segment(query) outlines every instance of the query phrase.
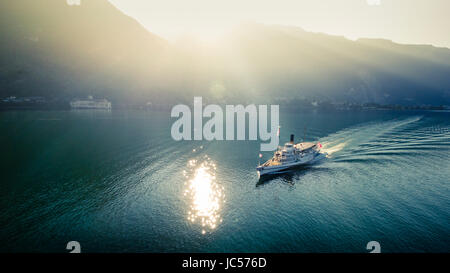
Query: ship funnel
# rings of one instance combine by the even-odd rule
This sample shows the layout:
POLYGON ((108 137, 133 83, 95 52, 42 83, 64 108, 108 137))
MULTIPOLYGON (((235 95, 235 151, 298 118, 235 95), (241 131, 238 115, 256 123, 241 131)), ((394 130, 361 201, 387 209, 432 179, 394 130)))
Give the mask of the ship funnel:
POLYGON ((290 137, 290 143, 294 144, 294 134, 291 134, 290 137))

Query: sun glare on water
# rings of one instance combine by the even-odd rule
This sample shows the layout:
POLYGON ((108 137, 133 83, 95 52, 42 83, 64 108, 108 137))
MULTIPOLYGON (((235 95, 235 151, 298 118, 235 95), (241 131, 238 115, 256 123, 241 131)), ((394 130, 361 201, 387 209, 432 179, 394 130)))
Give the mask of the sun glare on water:
POLYGON ((187 179, 184 195, 190 197, 190 206, 187 219, 191 222, 201 224, 202 230, 202 234, 205 234, 208 230, 211 231, 215 229, 222 221, 220 210, 225 200, 224 201, 225 196, 223 192, 224 188, 217 183, 215 174, 216 168, 215 164, 210 161, 206 156, 204 161, 200 162, 196 160, 190 160, 188 164, 188 171, 183 172, 187 179))

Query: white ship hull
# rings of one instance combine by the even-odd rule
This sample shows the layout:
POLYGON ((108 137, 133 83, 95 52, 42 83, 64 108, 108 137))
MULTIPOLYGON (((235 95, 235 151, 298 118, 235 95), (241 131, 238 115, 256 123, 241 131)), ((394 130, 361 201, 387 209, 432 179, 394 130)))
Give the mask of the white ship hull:
POLYGON ((317 161, 317 160, 322 158, 325 157, 325 154, 319 153, 318 154, 312 155, 306 157, 302 160, 295 161, 291 163, 286 163, 282 165, 275 166, 259 167, 257 169, 258 177, 269 174, 274 174, 285 171, 289 169, 304 165, 310 164, 317 161))
POLYGON ((90 99, 84 100, 74 100, 70 102, 70 105, 72 109, 111 109, 111 102, 107 101, 106 99, 96 100, 95 100, 91 98, 90 99))
POLYGON ((111 108, 111 106, 72 106, 71 104, 71 108, 74 109, 101 109, 110 110, 111 108))

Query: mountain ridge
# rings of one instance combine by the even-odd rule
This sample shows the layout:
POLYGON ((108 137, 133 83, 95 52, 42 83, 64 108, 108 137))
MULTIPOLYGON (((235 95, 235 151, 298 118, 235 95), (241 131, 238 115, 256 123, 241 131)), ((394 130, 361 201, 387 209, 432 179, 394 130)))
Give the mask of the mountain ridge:
POLYGON ((384 39, 363 38, 353 41, 341 36, 310 32, 294 26, 248 24, 238 27, 216 48, 209 48, 187 41, 177 44, 172 44, 144 28, 138 21, 122 12, 107 0, 82 1, 80 5, 67 5, 65 1, 51 0, 5 0, 0 5, 0 34, 6 42, 0 46, 0 97, 13 96, 40 96, 66 98, 88 96, 105 97, 117 103, 141 103, 149 101, 159 104, 168 104, 192 101, 192 96, 199 95, 210 101, 237 102, 270 102, 280 98, 304 98, 336 102, 399 104, 413 105, 428 104, 435 105, 450 104, 450 49, 424 45, 403 45, 384 39))

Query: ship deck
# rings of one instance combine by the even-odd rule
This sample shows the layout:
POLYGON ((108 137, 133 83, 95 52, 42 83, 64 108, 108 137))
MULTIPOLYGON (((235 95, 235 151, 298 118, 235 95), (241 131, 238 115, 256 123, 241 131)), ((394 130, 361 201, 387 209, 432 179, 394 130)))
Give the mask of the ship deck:
POLYGON ((304 143, 299 143, 295 144, 295 148, 301 150, 307 150, 313 148, 316 144, 312 142, 302 142, 304 143))

